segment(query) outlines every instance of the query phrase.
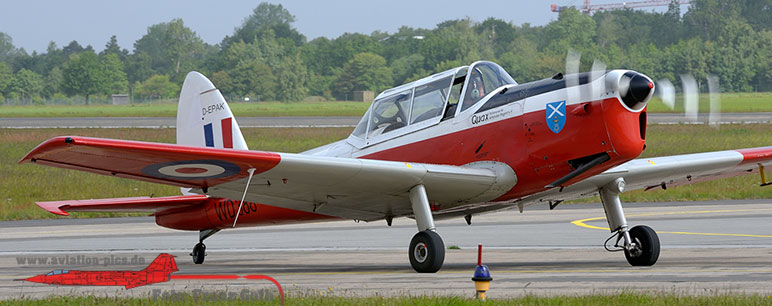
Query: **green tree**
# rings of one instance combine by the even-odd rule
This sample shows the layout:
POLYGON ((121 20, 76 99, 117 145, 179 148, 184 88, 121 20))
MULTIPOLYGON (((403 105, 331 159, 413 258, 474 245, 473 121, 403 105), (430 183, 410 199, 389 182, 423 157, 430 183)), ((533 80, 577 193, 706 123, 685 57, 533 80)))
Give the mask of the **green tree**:
POLYGON ((30 70, 24 69, 20 69, 15 75, 11 84, 11 92, 17 93, 20 98, 27 101, 39 96, 43 89, 43 78, 38 74, 30 70))
POLYGON ((62 48, 63 55, 69 58, 69 56, 86 51, 86 48, 82 47, 77 41, 73 40, 66 46, 62 48))
POLYGON ((458 20, 450 20, 439 24, 437 29, 428 34, 422 41, 419 48, 420 52, 425 58, 425 64, 424 68, 428 70, 433 70, 441 63, 451 61, 458 61, 466 64, 483 59, 494 59, 494 53, 492 45, 489 39, 483 35, 477 35, 474 31, 474 24, 469 18, 458 20))
POLYGON ((276 85, 275 78, 269 66, 258 60, 255 59, 250 61, 241 63, 227 74, 230 79, 230 90, 227 94, 242 97, 250 97, 251 99, 270 100, 274 98, 274 89, 276 85))
POLYGON ((364 52, 355 55, 350 61, 345 64, 337 81, 334 93, 339 99, 343 99, 352 97, 352 91, 365 90, 369 90, 379 92, 392 86, 392 72, 390 68, 386 66, 386 62, 384 58, 376 54, 364 52))
POLYGON ((226 65, 225 69, 228 73, 235 91, 244 94, 249 93, 241 90, 237 84, 253 83, 253 86, 259 86, 253 94, 259 95, 263 100, 272 97, 281 101, 298 101, 303 99, 308 92, 307 87, 308 73, 301 57, 299 49, 292 44, 287 44, 285 40, 275 39, 270 28, 261 38, 251 43, 240 41, 231 44, 224 53, 226 65), (259 68, 259 72, 272 72, 262 76, 254 72, 246 73, 242 70, 246 67, 259 68), (267 64, 268 70, 254 66, 255 62, 267 64), (265 85, 275 83, 271 91, 265 85), (249 77, 262 79, 249 81, 245 79, 249 77))
POLYGON ((126 60, 125 69, 127 76, 128 81, 132 84, 134 83, 143 81, 155 74, 154 70, 152 68, 152 60, 148 54, 144 52, 140 52, 129 55, 126 60))
POLYGON ((0 61, 7 61, 20 53, 14 45, 11 36, 3 32, 0 32, 0 61))
POLYGON ((701 85, 705 85, 707 76, 710 72, 709 67, 709 63, 706 59, 710 58, 714 47, 713 43, 704 41, 698 37, 683 41, 664 49, 660 65, 668 68, 663 72, 661 76, 673 80, 678 80, 680 74, 691 74, 701 85))
POLYGON ((125 61, 128 55, 128 50, 124 49, 121 49, 117 42, 117 38, 114 34, 107 43, 103 51, 98 54, 102 57, 108 54, 114 54, 118 56, 121 61, 125 61))
POLYGON ((404 84, 410 76, 414 75, 419 70, 423 71, 424 64, 425 60, 423 56, 419 54, 412 54, 397 59, 393 61, 390 67, 393 73, 394 85, 404 84))
POLYGON ((600 48, 605 48, 610 45, 617 42, 618 39, 622 37, 622 26, 617 22, 618 16, 611 14, 604 14, 602 18, 598 21, 597 34, 597 43, 600 48))
POLYGON ((741 12, 741 1, 709 0, 696 0, 691 2, 688 12, 684 16, 684 21, 690 28, 692 33, 695 33, 705 40, 714 40, 719 32, 732 20, 742 19, 741 12))
POLYGON ((204 50, 204 43, 194 31, 184 25, 182 19, 174 19, 169 22, 156 24, 149 27, 146 34, 134 43, 135 50, 134 54, 145 53, 151 58, 152 67, 153 71, 171 75, 174 78, 185 75, 179 72, 190 70, 194 67, 192 61, 204 50))
POLYGON ((104 94, 112 94, 125 93, 128 89, 128 82, 126 73, 124 71, 124 67, 123 63, 120 59, 118 54, 113 53, 105 54, 100 61, 101 66, 104 71, 105 83, 104 94))
POLYGON ((752 84, 755 90, 760 91, 768 91, 772 90, 772 30, 767 30, 759 33, 758 48, 759 55, 758 56, 757 66, 754 70, 757 72, 752 84))
POLYGON ((337 78, 334 72, 329 75, 321 75, 311 71, 309 73, 307 85, 308 91, 310 95, 321 96, 327 99, 333 99, 331 88, 332 88, 334 83, 337 78))
POLYGON ((767 31, 772 30, 772 12, 772 0, 740 0, 741 10, 741 14, 756 31, 767 31))
POLYGON ((481 23, 475 26, 475 31, 483 40, 487 40, 493 47, 496 55, 502 54, 508 51, 507 48, 511 42, 518 37, 516 30, 511 24, 504 21, 503 20, 490 17, 481 23))
POLYGON ((755 76, 759 53, 758 42, 759 38, 756 32, 746 22, 738 20, 733 20, 726 23, 726 25, 719 34, 718 40, 714 46, 715 50, 708 55, 713 57, 710 65, 710 72, 719 76, 721 87, 726 90, 733 91, 749 91, 753 89, 751 83, 755 76))
MULTIPOLYGON (((378 54, 381 55, 390 63, 397 59, 418 54, 420 45, 423 39, 430 31, 426 29, 416 29, 406 26, 401 26, 396 33, 385 38, 377 40, 381 47, 378 54)), ((370 50, 365 50, 359 52, 373 52, 370 50)))
POLYGON ((208 76, 209 78, 215 86, 217 88, 218 88, 222 95, 226 97, 226 98, 234 96, 233 81, 228 72, 226 71, 217 71, 208 76))
POLYGON ((96 94, 105 92, 107 81, 102 65, 100 65, 97 55, 92 51, 85 51, 81 53, 72 55, 63 72, 63 79, 62 88, 68 96, 81 95, 86 98, 86 104, 88 104, 90 96, 96 94))
POLYGON ((545 28, 545 37, 547 44, 542 50, 565 55, 570 48, 581 50, 586 49, 593 45, 596 33, 596 23, 591 17, 584 14, 575 9, 564 9, 559 14, 558 20, 550 23, 545 28))
POLYGON ((10 89, 10 85, 13 81, 13 74, 11 70, 5 62, 0 62, 0 94, 7 95, 10 89))
POLYGON ((235 30, 233 36, 226 37, 223 41, 223 46, 228 46, 233 43, 240 41, 247 43, 251 43, 261 38, 266 35, 267 31, 271 31, 276 38, 285 38, 291 40, 297 47, 305 43, 305 37, 290 25, 296 20, 294 16, 280 4, 276 5, 265 2, 262 2, 254 9, 252 14, 245 19, 240 27, 235 30))
POLYGON ((282 58, 275 69, 276 83, 275 96, 278 100, 287 102, 292 101, 299 101, 306 97, 308 92, 306 86, 307 72, 306 68, 301 59, 299 53, 296 53, 295 56, 287 56, 282 58))
POLYGON ((331 40, 325 37, 319 37, 303 45, 300 50, 303 61, 306 65, 308 70, 318 76, 331 75, 331 67, 335 67, 331 64, 333 48, 331 40))
POLYGON ((51 97, 56 94, 61 92, 61 85, 63 82, 63 75, 62 71, 59 67, 55 67, 50 70, 48 74, 45 78, 45 83, 43 91, 43 95, 46 97, 51 97))
POLYGON ((154 75, 137 85, 135 89, 135 95, 141 98, 152 99, 164 99, 176 97, 180 90, 179 86, 171 82, 168 76, 164 75, 154 75))

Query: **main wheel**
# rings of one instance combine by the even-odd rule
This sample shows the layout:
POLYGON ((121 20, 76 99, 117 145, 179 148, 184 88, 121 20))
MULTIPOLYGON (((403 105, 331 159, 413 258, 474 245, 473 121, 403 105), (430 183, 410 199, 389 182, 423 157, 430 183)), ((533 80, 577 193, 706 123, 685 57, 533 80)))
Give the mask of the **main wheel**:
POLYGON ((201 242, 199 242, 199 243, 195 245, 191 254, 190 255, 192 256, 194 264, 202 264, 204 261, 206 255, 205 250, 206 252, 206 246, 201 242))
POLYGON ((414 269, 416 271, 420 273, 434 273, 440 270, 444 261, 445 249, 442 238, 434 231, 427 230, 419 232, 412 238, 409 249, 409 257, 411 265, 414 269))
POLYGON ((632 241, 636 245, 634 249, 630 250, 625 250, 625 256, 629 264, 633 266, 651 266, 655 264, 658 259, 660 252, 660 242, 656 233, 652 228, 644 225, 633 226, 629 231, 629 234, 632 241))

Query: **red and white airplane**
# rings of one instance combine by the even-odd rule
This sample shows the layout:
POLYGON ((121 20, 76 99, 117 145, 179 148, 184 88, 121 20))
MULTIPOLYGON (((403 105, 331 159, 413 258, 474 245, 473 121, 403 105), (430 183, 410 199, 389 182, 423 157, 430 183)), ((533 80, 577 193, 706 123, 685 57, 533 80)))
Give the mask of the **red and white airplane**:
POLYGON ((177 116, 177 144, 167 144, 71 136, 48 139, 19 161, 182 187, 182 196, 46 202, 36 203, 51 213, 63 215, 75 211, 152 211, 158 225, 175 229, 200 231, 200 238, 191 255, 195 263, 203 263, 205 254, 204 240, 222 229, 229 228, 338 219, 391 222, 396 217, 415 218, 418 230, 407 249, 412 267, 419 272, 437 272, 444 262, 444 244, 433 223, 436 218, 465 217, 469 224, 474 214, 547 203, 553 208, 562 201, 600 194, 610 228, 617 236, 615 247, 623 250, 631 266, 652 266, 657 260, 661 249, 656 232, 644 225, 628 227, 618 194, 625 190, 662 188, 760 171, 764 184, 763 167, 772 164, 772 147, 744 149, 642 159, 636 159, 646 147, 646 105, 653 94, 654 84, 648 76, 627 69, 565 75, 518 85, 500 66, 485 60, 439 73, 386 91, 378 95, 351 135, 346 139, 299 154, 249 151, 235 119, 219 90, 205 76, 191 71, 182 87, 177 116))

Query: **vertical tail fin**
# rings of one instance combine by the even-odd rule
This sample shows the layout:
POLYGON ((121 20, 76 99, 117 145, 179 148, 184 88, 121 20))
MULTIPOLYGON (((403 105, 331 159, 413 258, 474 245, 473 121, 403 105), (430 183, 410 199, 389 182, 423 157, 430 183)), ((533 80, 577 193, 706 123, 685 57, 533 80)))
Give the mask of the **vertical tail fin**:
MULTIPOLYGON (((249 150, 238 125, 226 101, 220 92, 209 79, 197 72, 190 72, 186 77, 181 90, 178 106, 176 128, 176 134, 177 144, 192 146, 236 149, 241 150, 249 150)), ((183 195, 191 195, 190 188, 184 188, 180 189, 183 195)))
POLYGON ((174 256, 166 253, 162 253, 147 267, 142 271, 151 272, 161 272, 172 273, 178 271, 178 268, 174 259, 174 256))
POLYGON ((183 84, 178 105, 176 129, 177 143, 192 146, 239 149, 240 150, 247 150, 248 148, 237 123, 226 101, 220 92, 209 79, 197 72, 189 72, 183 84))

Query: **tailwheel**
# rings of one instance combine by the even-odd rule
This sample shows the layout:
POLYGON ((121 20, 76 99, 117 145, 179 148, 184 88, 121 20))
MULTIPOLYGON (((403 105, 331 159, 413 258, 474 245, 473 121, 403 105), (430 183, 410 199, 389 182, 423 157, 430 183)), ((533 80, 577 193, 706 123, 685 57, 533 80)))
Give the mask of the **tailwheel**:
POLYGON ((633 245, 629 248, 625 248, 625 256, 629 264, 633 266, 651 266, 655 264, 658 259, 660 252, 660 243, 657 233, 651 228, 644 225, 639 225, 631 228, 628 232, 633 245))
POLYGON ((417 233, 411 241, 409 249, 409 257, 411 265, 414 269, 416 271, 420 273, 435 273, 441 268, 444 261, 445 249, 442 238, 435 232, 430 230, 426 230, 417 233))
POLYGON ((190 255, 192 256, 194 264, 202 264, 204 261, 206 255, 205 250, 206 252, 206 246, 202 242, 198 242, 193 249, 192 253, 190 255))

